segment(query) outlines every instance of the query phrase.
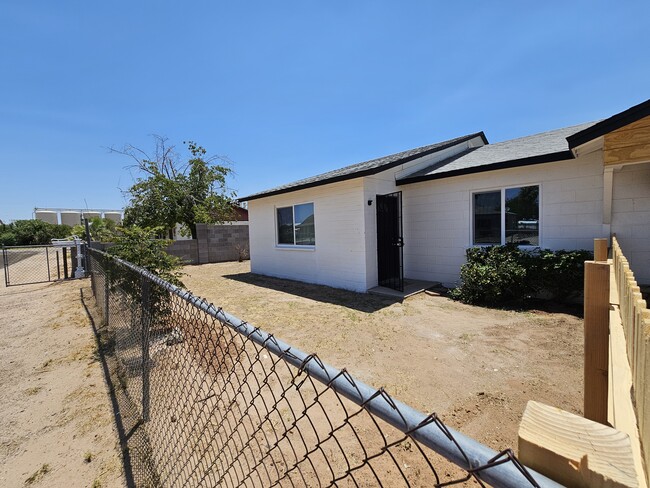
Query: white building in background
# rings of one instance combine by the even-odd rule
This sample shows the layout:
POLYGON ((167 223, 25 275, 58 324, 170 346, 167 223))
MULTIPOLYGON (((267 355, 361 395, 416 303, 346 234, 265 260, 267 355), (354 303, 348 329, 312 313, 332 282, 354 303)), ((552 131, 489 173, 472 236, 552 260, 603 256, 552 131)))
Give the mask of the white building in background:
POLYGON ((91 219, 98 217, 110 219, 118 224, 122 223, 124 212, 118 209, 81 209, 59 208, 40 208, 38 207, 34 209, 34 218, 43 221, 53 224, 62 224, 72 226, 82 224, 85 218, 91 219))

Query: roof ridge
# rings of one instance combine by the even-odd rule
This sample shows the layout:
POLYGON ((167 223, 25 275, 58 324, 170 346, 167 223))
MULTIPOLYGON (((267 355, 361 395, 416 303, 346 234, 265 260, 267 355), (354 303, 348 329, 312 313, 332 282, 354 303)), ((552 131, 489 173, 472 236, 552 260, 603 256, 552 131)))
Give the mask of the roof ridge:
POLYGON ((565 131, 572 129, 576 129, 579 127, 589 127, 600 122, 602 119, 596 120, 568 126, 561 127, 540 132, 523 136, 521 136, 492 143, 488 144, 493 146, 496 145, 513 142, 525 139, 532 138, 536 138, 543 135, 549 135, 556 132, 565 131))

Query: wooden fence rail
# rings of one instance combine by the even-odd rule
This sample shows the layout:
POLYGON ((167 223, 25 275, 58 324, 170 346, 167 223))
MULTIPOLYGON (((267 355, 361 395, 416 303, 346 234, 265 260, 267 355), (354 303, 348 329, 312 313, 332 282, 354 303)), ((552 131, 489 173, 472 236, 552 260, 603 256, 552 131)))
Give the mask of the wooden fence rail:
POLYGON ((650 386, 645 379, 650 380, 650 311, 647 307, 647 303, 642 297, 640 288, 616 238, 612 237, 612 260, 615 282, 611 284, 617 288, 621 320, 624 332, 628 359, 632 376, 632 395, 636 410, 639 433, 644 452, 643 456, 646 466, 650 466, 650 386))

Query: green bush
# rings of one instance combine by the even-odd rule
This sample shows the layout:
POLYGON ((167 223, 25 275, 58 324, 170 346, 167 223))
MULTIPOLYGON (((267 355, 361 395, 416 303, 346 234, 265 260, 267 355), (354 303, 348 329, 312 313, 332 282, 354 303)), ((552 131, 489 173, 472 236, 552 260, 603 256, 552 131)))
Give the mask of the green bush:
POLYGON ((557 300, 563 301, 573 298, 581 293, 583 285, 584 260, 593 259, 593 254, 587 250, 569 251, 564 250, 554 251, 548 249, 529 251, 522 250, 515 245, 509 244, 502 246, 478 247, 468 249, 466 253, 467 261, 461 268, 461 285, 450 291, 451 298, 471 304, 501 305, 519 303, 536 296, 548 296, 557 300))
POLYGON ((168 254, 165 249, 172 241, 156 238, 160 228, 142 228, 133 226, 128 228, 122 228, 120 233, 115 239, 115 245, 109 248, 107 252, 133 264, 142 267, 175 285, 182 286, 180 269, 182 265, 180 258, 168 254))
POLYGON ((70 226, 66 225, 57 225, 38 220, 18 220, 8 225, 5 225, 0 242, 4 245, 36 245, 49 244, 53 238, 65 238, 71 235, 72 230, 70 226))
POLYGON ((563 250, 555 251, 544 249, 531 256, 529 274, 530 278, 536 285, 536 291, 549 294, 551 298, 562 301, 573 298, 582 292, 584 285, 584 262, 593 259, 592 251, 582 250, 571 251, 563 250))
MULTIPOLYGON (((171 241, 155 238, 160 228, 142 228, 134 226, 127 228, 122 228, 115 240, 115 245, 109 248, 107 252, 124 260, 146 269, 156 275, 177 286, 184 286, 180 279, 182 262, 180 259, 167 253, 166 248, 171 241)), ((135 304, 142 304, 142 279, 139 273, 117 266, 109 259, 104 259, 104 267, 111 287, 120 287, 135 304)), ((169 292, 160 286, 151 285, 149 293, 150 312, 153 320, 152 327, 163 326, 166 320, 171 314, 171 303, 169 292)))
POLYGON ((0 246, 12 246, 16 245, 16 238, 15 234, 9 231, 4 232, 0 233, 0 246))

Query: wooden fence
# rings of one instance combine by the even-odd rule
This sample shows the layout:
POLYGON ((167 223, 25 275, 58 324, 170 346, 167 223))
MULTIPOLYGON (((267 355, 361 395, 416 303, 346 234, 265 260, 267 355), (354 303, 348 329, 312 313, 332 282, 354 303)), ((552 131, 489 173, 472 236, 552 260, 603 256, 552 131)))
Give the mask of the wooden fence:
POLYGON ((612 260, 614 279, 611 285, 616 288, 619 305, 620 317, 625 337, 625 342, 632 380, 632 396, 635 406, 640 439, 644 449, 643 455, 646 466, 650 466, 650 383, 650 330, 650 313, 629 264, 622 251, 617 239, 612 237, 612 260))
POLYGON ((585 261, 584 293, 584 418, 532 401, 528 405, 522 419, 519 432, 519 455, 521 461, 566 486, 598 486, 603 488, 624 487, 648 488, 647 468, 650 463, 650 315, 646 302, 617 240, 613 236, 611 247, 612 258, 608 259, 608 239, 596 239, 594 243, 594 261, 585 261))

